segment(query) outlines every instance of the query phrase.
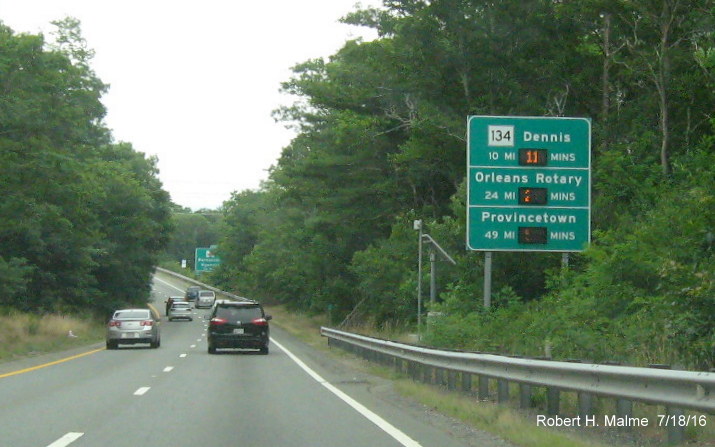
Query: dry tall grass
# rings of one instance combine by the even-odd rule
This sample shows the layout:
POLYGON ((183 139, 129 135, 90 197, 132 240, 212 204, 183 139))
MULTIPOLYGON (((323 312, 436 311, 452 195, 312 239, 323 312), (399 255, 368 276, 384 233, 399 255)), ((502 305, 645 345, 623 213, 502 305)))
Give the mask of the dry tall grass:
POLYGON ((97 342, 103 339, 104 335, 103 323, 84 318, 61 315, 38 315, 16 312, 9 312, 0 316, 0 361, 6 361, 29 355, 52 352, 97 342))

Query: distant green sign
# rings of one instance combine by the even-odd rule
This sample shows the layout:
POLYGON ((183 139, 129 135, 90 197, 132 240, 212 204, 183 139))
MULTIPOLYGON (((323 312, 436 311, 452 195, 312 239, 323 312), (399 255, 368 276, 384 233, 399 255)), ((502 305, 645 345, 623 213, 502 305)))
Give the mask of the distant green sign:
POLYGON ((487 251, 582 251, 590 241, 590 207, 591 201, 590 154, 591 128, 589 120, 580 118, 516 117, 471 116, 468 120, 468 190, 467 245, 469 249, 487 251))
POLYGON ((209 272, 213 270, 216 266, 220 265, 221 262, 219 257, 215 255, 216 245, 209 248, 196 248, 195 255, 195 272, 209 272))

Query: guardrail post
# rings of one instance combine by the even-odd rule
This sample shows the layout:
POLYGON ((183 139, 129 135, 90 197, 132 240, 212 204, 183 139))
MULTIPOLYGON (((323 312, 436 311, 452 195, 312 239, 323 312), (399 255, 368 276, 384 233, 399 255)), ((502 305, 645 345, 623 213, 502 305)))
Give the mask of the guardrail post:
POLYGON ((488 400, 489 398, 489 377, 480 375, 479 378, 479 383, 478 398, 481 400, 488 400))
POLYGON ((520 386, 520 409, 526 409, 531 408, 532 404, 531 402, 532 392, 532 388, 530 384, 521 383, 520 386))
MULTIPOLYGON (((632 401, 625 399, 617 399, 616 404, 616 413, 617 417, 621 418, 627 418, 632 417, 633 409, 633 405, 632 401)), ((621 427, 622 431, 631 431, 631 428, 627 425, 623 427, 621 427)))
POLYGON ((461 383, 462 391, 466 393, 470 393, 471 392, 472 382, 472 375, 468 373, 462 371, 461 376, 461 383))
POLYGON ((547 388, 547 411, 548 415, 558 415, 560 410, 560 390, 557 388, 547 388))
POLYGON ((414 372, 414 379, 417 381, 422 381, 423 374, 425 374, 424 370, 428 368, 427 367, 418 362, 413 362, 414 372))
POLYGON ((679 418, 684 415, 683 409, 671 407, 666 407, 666 411, 667 417, 666 424, 668 431, 668 444, 675 445, 683 443, 685 439, 684 426, 683 424, 679 424, 679 418))
POLYGON ((433 384, 434 370, 434 368, 426 365, 422 367, 422 382, 428 384, 433 384))
POLYGON ((444 376, 445 370, 441 368, 436 368, 435 371, 435 384, 438 386, 442 387, 445 385, 444 376))
POLYGON ((497 382, 498 391, 497 395, 497 399, 498 403, 507 403, 509 399, 509 383, 507 380, 499 379, 497 382))
POLYGON ((579 392, 578 395, 578 403, 579 411, 578 415, 583 419, 585 419, 592 416, 593 399, 591 393, 579 392))
MULTIPOLYGON (((684 428, 685 427, 678 423, 679 417, 684 415, 682 408, 672 407, 666 407, 666 418, 665 425, 667 428, 667 432, 668 444, 673 445, 679 444, 683 442, 685 438, 684 428)), ((649 364, 650 368, 671 370, 672 366, 666 364, 649 364)))
POLYGON ((447 373, 447 389, 451 391, 452 391, 456 390, 456 386, 457 372, 453 370, 448 370, 447 373))

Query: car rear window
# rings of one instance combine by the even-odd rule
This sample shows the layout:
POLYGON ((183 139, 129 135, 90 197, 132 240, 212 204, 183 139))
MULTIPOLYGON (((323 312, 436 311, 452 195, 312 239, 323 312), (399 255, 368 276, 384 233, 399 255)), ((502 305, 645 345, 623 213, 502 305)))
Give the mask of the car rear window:
POLYGON ((172 308, 188 308, 190 307, 188 303, 181 302, 177 302, 172 304, 172 308))
POLYGON ((115 319, 150 319, 150 312, 147 310, 129 310, 125 311, 116 311, 113 317, 115 319))
POLYGON ((216 313, 216 317, 226 319, 230 321, 250 321, 254 319, 263 317, 263 312, 259 306, 218 306, 216 313))
POLYGON ((215 295, 213 291, 201 291, 199 296, 204 297, 214 297, 215 295))

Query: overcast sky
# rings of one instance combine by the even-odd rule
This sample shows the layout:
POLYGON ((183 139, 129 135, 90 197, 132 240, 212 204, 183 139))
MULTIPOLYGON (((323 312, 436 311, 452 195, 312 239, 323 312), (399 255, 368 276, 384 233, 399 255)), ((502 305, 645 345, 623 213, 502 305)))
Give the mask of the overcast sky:
MULTIPOLYGON (((116 140, 131 142, 136 150, 159 157, 160 178, 175 203, 195 209, 219 207, 235 190, 256 189, 293 135, 271 117, 271 111, 292 102, 291 98, 278 92, 281 82, 289 79, 291 66, 309 59, 333 55, 348 39, 359 37, 369 40, 375 36, 371 30, 340 24, 338 19, 353 9, 357 0, 211 0, 193 1, 171 0, 0 0, 0 20, 16 32, 44 33, 48 36, 53 27, 49 22, 69 16, 79 19, 88 46, 96 52, 92 66, 97 74, 111 88, 102 100, 108 110, 106 121, 116 140)), ((359 0, 363 6, 381 5, 380 0, 359 0)))

